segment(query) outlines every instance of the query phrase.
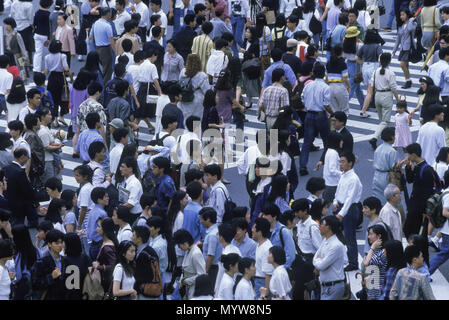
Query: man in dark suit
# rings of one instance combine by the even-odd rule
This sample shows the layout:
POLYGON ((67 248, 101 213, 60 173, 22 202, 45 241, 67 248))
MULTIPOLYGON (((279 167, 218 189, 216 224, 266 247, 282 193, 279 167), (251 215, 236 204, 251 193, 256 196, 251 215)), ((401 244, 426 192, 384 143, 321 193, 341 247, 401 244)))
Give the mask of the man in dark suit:
POLYGON ((29 158, 27 150, 22 148, 19 148, 14 151, 14 162, 4 167, 5 175, 7 182, 7 190, 5 191, 5 195, 8 201, 9 207, 12 214, 11 219, 11 225, 24 224, 25 216, 28 218, 28 227, 37 227, 38 223, 38 218, 36 210, 33 204, 34 200, 34 191, 30 182, 25 172, 24 168, 29 158))
POLYGON ((144 284, 149 283, 153 281, 153 272, 151 267, 151 263, 152 259, 156 259, 159 263, 159 259, 156 251, 147 244, 150 236, 150 232, 147 226, 135 226, 133 232, 132 240, 137 246, 136 258, 135 281, 134 288, 137 293, 137 300, 158 300, 158 297, 149 297, 144 295, 141 286, 144 284))
POLYGON ((187 56, 192 52, 193 39, 197 36, 195 30, 196 22, 194 14, 187 14, 184 18, 184 22, 185 24, 183 28, 175 35, 174 39, 177 44, 177 51, 183 58, 186 63, 187 56))
MULTIPOLYGON (((334 128, 334 132, 337 132, 341 134, 343 138, 343 145, 342 152, 353 153, 353 149, 354 143, 353 137, 349 130, 346 127, 347 120, 347 116, 343 111, 338 111, 334 113, 331 119, 334 128)), ((327 149, 324 149, 320 161, 316 164, 317 168, 320 168, 324 163, 325 156, 327 149)))

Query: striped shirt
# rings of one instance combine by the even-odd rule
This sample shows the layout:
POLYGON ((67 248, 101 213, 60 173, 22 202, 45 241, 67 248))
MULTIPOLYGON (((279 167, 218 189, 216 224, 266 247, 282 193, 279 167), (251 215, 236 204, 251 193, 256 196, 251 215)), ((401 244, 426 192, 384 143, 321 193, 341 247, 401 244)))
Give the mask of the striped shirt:
POLYGON ((270 86, 265 90, 261 99, 261 105, 265 108, 265 112, 267 116, 276 117, 278 116, 280 107, 289 106, 289 99, 288 90, 281 85, 276 83, 270 86))
POLYGON ((214 47, 214 46, 213 42, 209 36, 209 35, 204 34, 199 36, 198 36, 193 39, 192 52, 193 53, 198 54, 201 60, 202 66, 202 71, 205 71, 207 62, 210 56, 211 52, 214 47))
MULTIPOLYGON (((374 249, 372 257, 369 263, 370 266, 377 266, 379 271, 378 276, 379 276, 378 282, 379 284, 379 288, 368 289, 368 299, 374 300, 378 300, 381 295, 381 286, 384 282, 386 271, 387 264, 387 260, 383 249, 374 249)), ((376 272, 370 276, 372 277, 376 277, 377 276, 376 272)))

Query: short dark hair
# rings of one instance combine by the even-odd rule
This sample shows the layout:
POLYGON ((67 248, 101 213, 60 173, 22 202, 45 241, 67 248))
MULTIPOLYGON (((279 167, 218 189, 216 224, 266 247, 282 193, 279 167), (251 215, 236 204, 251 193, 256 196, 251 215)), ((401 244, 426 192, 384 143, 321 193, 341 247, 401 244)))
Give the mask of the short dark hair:
POLYGON ((44 220, 40 222, 37 228, 38 231, 42 231, 47 232, 54 229, 53 223, 51 221, 47 220, 44 220))
POLYGON ((65 248, 65 252, 66 256, 71 257, 78 257, 81 255, 82 251, 82 245, 80 237, 74 232, 69 233, 65 234, 64 238, 65 248))
POLYGON ((355 157, 353 153, 349 152, 343 152, 340 156, 340 158, 345 157, 349 163, 352 163, 352 167, 354 167, 355 163, 355 157))
POLYGON ((91 143, 88 149, 88 153, 91 160, 92 160, 95 158, 96 154, 101 152, 102 150, 106 148, 103 142, 99 141, 94 141, 96 142, 91 143))
POLYGON ((187 128, 189 132, 193 132, 194 128, 193 126, 195 121, 200 122, 201 122, 201 119, 199 117, 195 116, 189 116, 186 120, 186 128, 187 128))
POLYGON ((205 11, 206 10, 206 6, 205 5, 201 3, 197 3, 196 5, 195 3, 194 10, 195 14, 197 14, 201 11, 205 11))
POLYGON ((9 221, 11 217, 11 212, 7 210, 3 209, 0 209, 0 221, 4 222, 5 221, 9 221))
POLYGON ((9 239, 0 239, 0 259, 4 258, 13 257, 14 253, 14 247, 13 242, 9 239))
POLYGON ((343 111, 336 111, 335 113, 334 111, 333 117, 337 120, 344 123, 344 125, 346 125, 348 117, 347 116, 343 111))
POLYGON ((278 68, 274 70, 273 69, 272 76, 272 82, 279 82, 284 74, 285 76, 285 72, 282 68, 278 68))
POLYGON ((275 48, 271 50, 271 56, 274 62, 280 61, 282 58, 283 54, 282 50, 278 48, 275 48))
POLYGON ((256 232, 259 232, 259 230, 262 234, 263 238, 270 238, 271 233, 270 230, 270 224, 267 219, 261 218, 256 218, 255 223, 255 228, 256 232))
POLYGON ((273 203, 268 203, 266 204, 265 204, 262 210, 264 216, 265 215, 269 215, 273 217, 278 219, 281 214, 279 207, 273 203))
POLYGON ((32 156, 30 155, 29 155, 27 150, 23 148, 17 148, 16 150, 15 148, 13 155, 15 159, 18 159, 22 157, 23 156, 27 156, 29 158, 32 156))
POLYGON ((121 63, 117 63, 114 67, 114 72, 116 77, 123 77, 125 75, 126 71, 126 65, 121 63))
POLYGON ((160 26, 154 26, 151 30, 152 36, 155 38, 157 38, 161 35, 162 29, 160 26))
POLYGON ((81 166, 77 166, 74 170, 74 172, 78 171, 81 176, 88 179, 86 179, 86 180, 91 182, 93 174, 93 172, 91 168, 87 165, 79 165, 81 166))
POLYGON ((381 133, 381 139, 386 142, 392 141, 394 139, 395 135, 395 128, 393 127, 387 127, 383 129, 381 133))
POLYGON ((357 17, 358 17, 358 10, 354 8, 350 8, 347 12, 348 12, 348 15, 352 13, 353 14, 357 17))
POLYGON ((348 22, 348 14, 345 12, 343 12, 339 15, 338 19, 338 23, 342 25, 346 25, 348 22))
POLYGON ((208 295, 213 296, 214 294, 214 290, 212 286, 212 282, 210 277, 206 274, 203 274, 196 277, 195 282, 194 292, 193 296, 195 297, 206 296, 208 295))
POLYGON ((124 138, 128 135, 129 135, 129 132, 127 128, 117 128, 113 133, 113 139, 118 143, 124 138))
POLYGON ((124 52, 130 52, 132 49, 133 44, 131 40, 129 39, 124 39, 121 44, 122 48, 123 48, 124 52))
POLYGON ((288 22, 293 23, 297 25, 299 22, 299 17, 296 15, 292 14, 288 17, 287 18, 288 22))
POLYGON ((199 212, 198 214, 202 217, 202 219, 206 221, 208 220, 213 224, 215 224, 217 221, 217 214, 216 210, 211 207, 203 207, 199 212))
POLYGON ((325 69, 324 65, 318 62, 314 64, 313 69, 313 74, 315 78, 324 78, 325 74, 325 69))
POLYGON ((185 15, 184 19, 185 25, 189 25, 191 23, 195 21, 195 15, 193 13, 189 13, 185 15))
POLYGON ((24 124, 19 120, 13 120, 9 122, 8 125, 9 130, 13 130, 23 132, 24 130, 24 124))
POLYGON ((213 28, 213 24, 211 22, 207 21, 202 24, 201 28, 204 34, 208 35, 212 32, 213 28))
POLYGON ((35 114, 30 114, 32 113, 28 114, 27 114, 24 119, 24 123, 28 130, 32 130, 32 128, 38 124, 39 119, 37 115, 35 114))
POLYGON ((247 231, 249 226, 249 225, 245 218, 243 217, 238 217, 240 218, 236 218, 232 219, 231 223, 234 229, 237 230, 237 228, 241 229, 242 230, 247 231))
MULTIPOLYGON (((45 83, 46 77, 43 73, 39 72, 33 72, 33 80, 37 86, 43 86, 45 83)), ((0 67, 2 67, 1 63, 1 59, 0 61, 0 67)), ((0 57, 1 58, 1 55, 0 57)))
POLYGON ((63 187, 62 184, 61 180, 55 177, 50 177, 45 183, 45 187, 50 189, 52 190, 56 190, 59 192, 61 192, 63 187))
POLYGON ((91 96, 95 95, 98 92, 102 93, 103 88, 101 84, 97 82, 94 82, 88 85, 88 94, 91 96))
POLYGON ((50 8, 53 3, 53 1, 51 0, 40 0, 39 3, 39 5, 43 8, 48 9, 46 8, 50 8))
POLYGON ((39 95, 40 97, 41 93, 38 89, 34 88, 32 88, 27 91, 27 99, 33 99, 35 95, 39 95))
POLYGON ((224 32, 222 35, 222 39, 226 40, 228 43, 228 44, 233 41, 234 41, 234 37, 232 33, 228 32, 224 32))
POLYGON ((180 85, 177 83, 173 83, 167 88, 167 92, 171 103, 176 101, 176 97, 180 95, 182 91, 180 85))
POLYGON ((173 238, 174 242, 179 245, 180 244, 188 243, 190 245, 194 244, 193 243, 193 238, 189 231, 188 231, 184 229, 179 229, 174 233, 173 238))
POLYGON ((138 24, 135 20, 131 19, 132 20, 125 21, 124 26, 125 32, 129 32, 133 29, 138 26, 138 24))
POLYGON ((449 6, 446 6, 441 9, 440 10, 442 13, 449 14, 449 6))
POLYGON ((72 210, 73 206, 73 200, 76 195, 75 191, 69 189, 65 189, 61 194, 61 200, 62 198, 65 202, 65 204, 67 211, 72 210))
POLYGON ((198 199, 200 196, 203 189, 201 183, 197 181, 192 181, 187 185, 186 190, 187 193, 191 199, 198 199))
POLYGON ((140 200, 140 204, 143 210, 144 209, 148 206, 151 207, 152 207, 156 201, 157 200, 156 196, 150 193, 146 192, 144 192, 141 197, 140 200))
POLYGON ((326 186, 325 184, 325 180, 323 178, 319 177, 312 177, 307 181, 306 186, 306 190, 310 192, 311 194, 315 194, 317 192, 321 190, 324 190, 326 186))
POLYGON ((230 44, 226 40, 222 38, 218 38, 215 42, 215 48, 216 50, 220 50, 224 48, 230 44))
POLYGON ((409 145, 405 148, 406 153, 409 154, 414 154, 419 157, 421 157, 422 153, 422 149, 421 146, 417 143, 413 143, 409 145))
POLYGON ((310 208, 309 202, 306 198, 302 198, 296 200, 292 203, 291 208, 293 211, 294 212, 303 211, 307 211, 308 214, 310 210, 310 208))
POLYGON ((231 253, 222 255, 221 254, 220 261, 223 265, 224 269, 227 271, 229 271, 230 267, 236 264, 238 264, 241 258, 239 254, 235 253, 231 253))
POLYGON ((96 204, 97 204, 99 199, 103 199, 104 197, 107 193, 106 189, 102 187, 96 187, 92 189, 91 194, 91 200, 96 204))
POLYGON ((275 263, 279 265, 284 265, 286 262, 286 256, 285 252, 283 248, 279 246, 272 246, 269 250, 269 251, 272 255, 274 263, 275 263))
POLYGON ((191 168, 185 172, 185 179, 186 185, 195 180, 202 179, 204 175, 204 173, 199 169, 195 168, 191 168))
POLYGON ((378 198, 374 197, 367 197, 363 202, 363 206, 365 206, 372 210, 374 209, 376 215, 379 215, 381 208, 382 210, 382 205, 380 200, 378 198))
POLYGON ((151 4, 155 4, 156 5, 161 6, 162 3, 161 0, 151 0, 151 4))
POLYGON ((120 206, 119 205, 115 211, 118 219, 125 221, 125 222, 129 220, 130 216, 131 215, 130 210, 128 207, 121 205, 120 206))
MULTIPOLYGON (((137 160, 132 156, 126 156, 125 158, 120 160, 120 165, 125 163, 126 167, 134 169, 133 170, 133 174, 136 174, 138 169, 138 167, 137 160)), ((163 157, 159 157, 154 160, 159 159, 163 157)), ((154 161, 153 162, 154 164, 154 161)))
POLYGON ((57 53, 61 52, 62 47, 62 43, 60 41, 56 40, 51 40, 51 41, 48 47, 48 51, 51 53, 57 53))
POLYGON ((14 30, 17 26, 17 24, 14 18, 10 17, 8 17, 3 20, 4 25, 10 25, 14 30))
POLYGON ((167 129, 169 125, 174 123, 178 120, 176 115, 172 114, 166 114, 162 116, 161 121, 162 127, 163 129, 167 129))
POLYGON ((170 168, 170 161, 168 158, 162 157, 156 157, 153 161, 153 165, 156 165, 158 168, 163 169, 164 169, 164 174, 166 174, 169 172, 170 168))
POLYGON ((85 119, 86 124, 89 129, 94 129, 96 128, 96 124, 100 122, 100 116, 98 113, 90 112, 92 113, 88 113, 85 119))
POLYGON ((63 234, 60 230, 54 229, 52 230, 51 230, 46 234, 46 238, 45 239, 47 243, 52 243, 56 242, 60 240, 64 241, 64 232, 63 234))
POLYGON ((153 215, 149 220, 148 218, 147 225, 149 227, 154 227, 155 229, 159 228, 159 234, 163 233, 164 231, 164 221, 162 217, 153 215))
POLYGON ((428 107, 429 112, 433 120, 437 115, 439 115, 445 111, 445 107, 442 106, 438 104, 433 104, 428 107))
POLYGON ((214 164, 210 164, 204 167, 204 171, 205 175, 206 173, 211 175, 213 176, 217 176, 217 180, 220 180, 222 176, 221 171, 221 170, 218 164, 212 163, 214 164))
POLYGON ((236 233, 236 231, 230 223, 222 223, 218 228, 218 235, 223 237, 224 241, 227 243, 231 243, 236 233))
MULTIPOLYGON (((125 95, 127 89, 128 91, 129 87, 129 83, 128 82, 124 80, 121 80, 117 82, 115 87, 115 91, 117 95, 117 96, 122 97, 125 95)), ((126 69, 126 67, 122 64, 117 64, 121 66, 122 66, 126 69)), ((122 76, 120 75, 116 73, 117 76, 122 76)), ((124 71, 126 72, 126 70, 124 71)))
POLYGON ((406 247, 404 251, 404 253, 405 261, 409 264, 411 264, 414 258, 418 258, 422 252, 418 246, 414 245, 409 245, 411 246, 406 247))
POLYGON ((150 236, 150 232, 147 226, 135 226, 133 230, 135 232, 136 236, 136 238, 141 238, 141 239, 143 243, 147 243, 150 236))

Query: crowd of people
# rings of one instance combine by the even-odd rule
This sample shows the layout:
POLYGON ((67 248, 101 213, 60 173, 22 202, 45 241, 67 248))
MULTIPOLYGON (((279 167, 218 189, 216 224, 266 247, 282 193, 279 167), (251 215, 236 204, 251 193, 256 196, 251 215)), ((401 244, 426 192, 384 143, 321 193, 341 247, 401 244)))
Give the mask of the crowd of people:
POLYGON ((392 54, 382 49, 379 16, 388 13, 378 0, 170 0, 168 13, 162 10, 162 0, 40 0, 36 13, 30 0, 13 0, 9 17, 4 18, 4 54, 0 56, 0 111, 6 113, 7 131, 0 133, 0 300, 342 300, 352 298, 347 272, 361 270, 362 288, 356 298, 370 300, 436 299, 430 285, 432 274, 449 258, 449 6, 439 10, 435 0, 394 0, 384 29, 390 31, 394 20, 397 27, 396 42, 392 54), (347 127, 350 100, 354 96, 361 107, 360 116, 370 117, 366 110, 375 108, 379 119, 376 132, 369 142, 374 151, 372 196, 362 199, 363 186, 355 170, 354 139, 347 127), (228 188, 245 190, 239 182, 225 179, 227 164, 234 154, 236 129, 244 130, 247 109, 257 107, 259 120, 266 124, 266 130, 257 130, 255 144, 251 144, 237 160, 237 172, 244 178, 249 200, 246 204, 234 204, 228 188), (409 114, 405 97, 399 97, 397 75, 389 67, 397 51, 405 79, 403 90, 412 86, 408 63, 421 63, 427 75, 421 77, 418 106, 409 114), (62 154, 68 140, 72 140, 73 156, 83 163, 70 169, 79 187, 76 191, 62 185, 62 172, 66 165, 62 154), (310 195, 294 199, 301 177, 308 176, 309 153, 320 149, 313 144, 319 134, 324 146, 320 160, 311 167, 324 169, 320 177, 301 178, 301 183, 310 195), (359 265, 356 233, 365 216, 369 220, 362 263, 359 265), (421 126, 415 143, 412 139, 410 125, 414 114, 419 111, 421 126), (73 72, 72 59, 86 62, 78 72, 73 72), (141 124, 143 120, 152 138, 147 144, 141 124), (429 246, 438 252, 429 260, 429 246), (73 287, 67 284, 79 270, 73 287), (24 85, 35 82, 27 92, 24 85), (408 194, 407 183, 414 185, 408 194), (168 26, 174 26, 169 38, 168 26))

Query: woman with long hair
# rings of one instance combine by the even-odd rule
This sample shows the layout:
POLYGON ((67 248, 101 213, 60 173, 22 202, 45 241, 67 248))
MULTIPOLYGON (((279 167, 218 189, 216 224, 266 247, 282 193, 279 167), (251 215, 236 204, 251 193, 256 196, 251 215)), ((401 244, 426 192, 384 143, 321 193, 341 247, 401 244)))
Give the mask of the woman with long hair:
POLYGON ((183 215, 184 217, 183 211, 188 202, 188 197, 186 192, 181 190, 176 191, 168 208, 167 214, 168 218, 168 222, 169 224, 168 229, 172 235, 178 230, 182 228, 183 220, 183 215))
POLYGON ((343 50, 342 46, 338 44, 332 48, 330 59, 326 66, 327 76, 327 80, 329 84, 330 90, 330 103, 331 107, 334 112, 339 111, 344 111, 348 116, 349 112, 349 99, 350 85, 348 79, 348 68, 344 58, 343 57, 343 50))
POLYGON ((47 220, 53 223, 53 227, 58 230, 65 234, 67 232, 66 231, 63 224, 63 220, 62 216, 65 216, 66 212, 66 205, 64 200, 56 198, 52 199, 49 205, 47 210, 47 214, 45 216, 45 220, 47 220))
POLYGON ((31 268, 39 257, 38 251, 33 244, 28 229, 22 223, 21 225, 17 225, 12 228, 12 234, 16 252, 14 258, 15 269, 14 271, 16 280, 13 289, 13 300, 29 300, 31 297, 31 268))
POLYGON ((103 87, 104 85, 103 80, 100 68, 100 61, 99 54, 95 51, 90 51, 87 56, 85 64, 81 69, 89 72, 91 77, 91 81, 100 83, 103 87))
POLYGON ((393 49, 392 57, 394 57, 397 51, 400 47, 400 51, 398 59, 400 62, 400 66, 404 74, 405 80, 405 84, 401 87, 406 90, 412 86, 412 82, 410 78, 409 64, 410 58, 410 54, 412 46, 416 49, 417 45, 414 41, 415 30, 417 25, 409 9, 402 9, 400 12, 400 18, 403 23, 401 27, 399 28, 394 48, 393 49))
POLYGON ((327 139, 327 148, 324 160, 323 177, 325 181, 326 188, 323 194, 323 199, 331 203, 334 199, 338 183, 342 173, 340 169, 340 157, 339 155, 342 149, 343 143, 343 139, 341 134, 337 132, 330 132, 327 139))
POLYGON ((3 36, 4 38, 4 46, 5 54, 11 57, 11 61, 20 68, 22 78, 25 78, 26 76, 25 70, 23 68, 29 59, 27 50, 25 48, 24 42, 21 34, 16 31, 17 23, 13 18, 9 17, 3 20, 5 31, 3 36))
POLYGON ((204 275, 200 275, 196 278, 195 283, 193 298, 189 300, 213 300, 214 298, 214 291, 211 279, 210 279, 209 275, 205 274, 204 275))
POLYGON ((378 300, 389 300, 389 295, 398 271, 406 266, 403 250, 403 246, 401 242, 397 240, 388 240, 383 245, 384 251, 387 261, 387 270, 385 274, 385 280, 382 284, 381 294, 378 300))
POLYGON ((92 75, 89 71, 82 67, 70 89, 70 97, 69 97, 71 112, 71 119, 72 129, 74 133, 74 136, 72 140, 73 146, 73 158, 78 158, 81 156, 76 151, 76 146, 78 142, 78 138, 80 133, 80 130, 78 122, 78 109, 81 103, 88 99, 89 95, 87 89, 88 85, 92 80, 92 75))
POLYGON ((250 67, 247 69, 243 70, 244 63, 255 58, 259 58, 260 54, 260 49, 259 40, 257 36, 257 31, 254 26, 246 27, 245 38, 241 52, 245 53, 244 54, 242 64, 242 74, 243 86, 245 90, 247 97, 247 101, 244 106, 248 108, 252 106, 253 98, 259 97, 260 92, 262 83, 261 78, 261 69, 256 66, 250 67))
POLYGON ((118 298, 120 300, 135 300, 137 297, 137 293, 134 288, 135 278, 134 279, 135 267, 136 245, 131 241, 124 240, 120 243, 117 250, 117 258, 118 262, 114 269, 113 274, 113 281, 112 290, 113 296, 118 298))
POLYGON ((288 192, 289 186, 288 178, 282 174, 278 174, 272 178, 271 185, 270 185, 268 197, 266 199, 266 203, 272 203, 279 207, 281 214, 290 209, 288 204, 289 200, 287 196, 288 192))
POLYGON ((355 94, 360 105, 363 105, 364 100, 364 96, 361 88, 360 83, 356 83, 354 79, 356 73, 361 72, 362 67, 356 60, 356 55, 362 46, 362 41, 356 37, 361 33, 356 26, 351 26, 346 30, 346 34, 342 44, 343 46, 343 56, 346 60, 348 71, 350 87, 349 100, 351 100, 352 96, 355 94))
POLYGON ((372 97, 375 91, 375 105, 378 115, 379 121, 379 125, 375 133, 373 138, 369 141, 374 151, 377 147, 377 141, 383 129, 388 126, 391 119, 391 112, 393 104, 393 94, 397 102, 399 99, 396 80, 394 72, 388 68, 391 62, 392 55, 387 52, 381 54, 380 61, 381 68, 376 69, 370 82, 362 111, 364 115, 371 102, 372 97))
POLYGON ((423 6, 421 12, 421 22, 422 34, 421 43, 423 47, 427 49, 427 53, 429 53, 436 40, 435 36, 441 26, 440 17, 440 10, 436 7, 437 3, 437 0, 423 0, 423 6))
MULTIPOLYGON (((421 124, 424 124, 432 120, 433 120, 433 116, 430 114, 429 109, 430 106, 436 104, 442 104, 440 98, 440 94, 441 88, 437 85, 435 85, 433 80, 428 76, 424 76, 419 79, 420 84, 420 88, 417 93, 419 97, 418 102, 416 107, 409 115, 409 120, 411 120, 414 114, 420 109, 420 118, 422 118, 421 124)), ((448 123, 447 119, 445 119, 445 123, 448 123)))
POLYGON ((101 283, 104 290, 107 291, 112 280, 112 271, 116 264, 117 258, 117 253, 118 243, 117 238, 115 232, 115 225, 112 218, 101 218, 97 220, 97 232, 102 238, 102 245, 100 250, 96 258, 96 260, 92 262, 92 268, 99 270, 102 278, 101 283))
MULTIPOLYGON (((259 40, 260 56, 262 64, 262 69, 265 70, 269 67, 270 63, 269 59, 271 55, 271 44, 272 40, 270 28, 268 26, 266 17, 263 12, 259 12, 256 17, 256 35, 259 40)), ((263 78, 263 72, 262 75, 263 78)))
POLYGON ((185 120, 191 116, 196 116, 201 119, 203 115, 203 102, 205 93, 210 89, 209 80, 207 74, 202 71, 202 66, 201 61, 199 55, 195 54, 189 54, 187 57, 185 67, 181 72, 179 80, 186 83, 186 85, 189 81, 192 87, 194 96, 192 101, 183 101, 183 99, 178 103, 178 107, 182 110, 183 114, 185 120))
MULTIPOLYGON (((361 71, 363 76, 363 80, 364 84, 368 87, 369 83, 374 71, 378 68, 378 63, 379 57, 382 53, 382 46, 378 43, 377 39, 377 35, 375 30, 370 29, 366 31, 363 45, 357 51, 355 59, 356 62, 361 65, 361 71)), ((363 105, 363 103, 360 104, 363 105)))

